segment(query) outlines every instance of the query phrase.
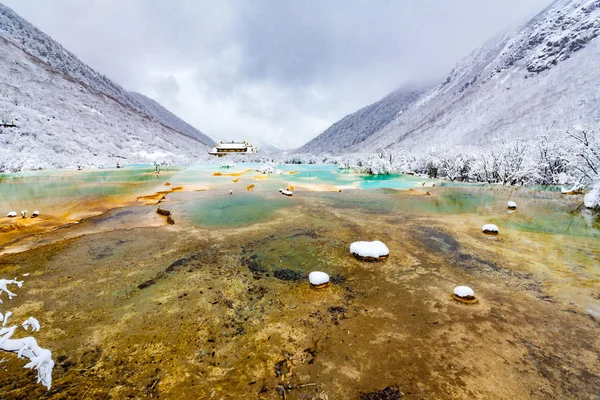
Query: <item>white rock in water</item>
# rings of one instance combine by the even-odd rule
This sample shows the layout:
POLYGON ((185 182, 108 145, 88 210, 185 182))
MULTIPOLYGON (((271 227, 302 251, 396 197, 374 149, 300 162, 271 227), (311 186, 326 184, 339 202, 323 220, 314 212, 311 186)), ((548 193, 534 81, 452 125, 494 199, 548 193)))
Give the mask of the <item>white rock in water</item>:
POLYGON ((289 190, 282 190, 281 193, 282 194, 289 197, 293 196, 293 192, 289 190))
POLYGON ((39 216, 40 212, 37 210, 36 210, 32 212, 31 217, 33 218, 39 216))
POLYGON ((367 242, 363 241, 351 243, 350 252, 361 257, 378 259, 376 258, 384 257, 389 255, 389 250, 385 244, 380 241, 367 242))
POLYGON ((329 275, 326 273, 318 271, 314 271, 309 274, 309 280, 312 286, 320 286, 329 283, 329 275))
POLYGON ((517 207, 516 203, 512 201, 508 201, 508 208, 511 209, 516 209, 517 207))
POLYGON ((591 191, 585 195, 584 200, 584 204, 586 208, 600 210, 600 181, 598 181, 593 187, 591 191))
POLYGON ((12 211, 8 213, 7 216, 8 217, 15 217, 17 216, 17 212, 16 211, 12 211))
POLYGON ((21 214, 22 218, 26 218, 28 213, 28 211, 27 210, 23 210, 22 212, 21 210, 21 214))
POLYGON ((485 233, 489 233, 498 234, 499 232, 499 230, 497 226, 493 224, 485 224, 487 225, 483 225, 482 230, 485 233))
POLYGON ((463 298, 468 297, 474 297, 474 292, 470 287, 464 286, 456 286, 454 290, 454 294, 459 297, 463 298))

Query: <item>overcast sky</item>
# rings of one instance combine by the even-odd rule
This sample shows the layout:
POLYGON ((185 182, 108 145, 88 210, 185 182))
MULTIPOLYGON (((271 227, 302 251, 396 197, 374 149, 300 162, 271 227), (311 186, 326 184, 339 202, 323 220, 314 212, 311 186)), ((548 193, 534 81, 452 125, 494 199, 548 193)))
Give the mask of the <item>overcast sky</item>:
POLYGON ((522 23, 549 4, 551 0, 284 0, 227 1, 222 0, 0 0, 74 53, 83 61, 129 90, 137 91, 155 99, 167 108, 216 140, 243 139, 267 142, 283 148, 293 148, 301 145, 344 116, 379 99, 398 87, 438 83, 444 79, 456 62, 494 35, 507 28, 522 23))

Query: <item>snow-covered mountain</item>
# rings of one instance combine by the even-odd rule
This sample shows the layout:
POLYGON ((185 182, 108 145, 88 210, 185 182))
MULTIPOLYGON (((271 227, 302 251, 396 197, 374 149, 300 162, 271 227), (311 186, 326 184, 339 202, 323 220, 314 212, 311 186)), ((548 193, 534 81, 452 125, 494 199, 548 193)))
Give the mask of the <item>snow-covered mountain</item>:
MULTIPOLYGON (((409 148, 416 151, 434 147, 444 147, 456 145, 469 145, 486 146, 503 140, 532 139, 548 133, 567 130, 576 125, 582 125, 597 131, 600 126, 600 40, 596 39, 600 32, 600 0, 558 0, 516 31, 494 38, 472 53, 458 64, 443 83, 423 93, 417 100, 410 103, 387 124, 365 140, 347 148, 348 152, 364 152, 385 149, 409 148)), ((351 131, 346 138, 342 132, 335 140, 353 142, 356 135, 351 131)), ((311 142, 319 142, 329 130, 311 142)))
POLYGON ((86 65, 56 42, 0 3, 0 119, 15 121, 16 128, 0 127, 0 171, 55 167, 113 165, 118 161, 112 155, 121 157, 120 164, 128 163, 161 161, 182 163, 193 162, 206 157, 207 146, 212 140, 191 127, 157 104, 130 93, 86 65))
POLYGON ((214 140, 181 119, 158 103, 158 102, 142 94, 135 92, 129 92, 129 95, 141 105, 144 107, 150 117, 178 132, 187 136, 194 138, 208 146, 212 146, 215 142, 214 140))
POLYGON ((398 89, 377 102, 363 108, 352 114, 348 115, 331 126, 320 135, 310 141, 300 148, 297 152, 306 153, 319 153, 340 154, 348 151, 350 147, 359 145, 366 140, 372 135, 384 127, 411 104, 419 98, 421 92, 404 89, 398 89))
POLYGON ((258 153, 261 154, 267 154, 272 155, 277 154, 282 152, 282 149, 279 148, 263 141, 253 141, 252 144, 258 149, 258 153))

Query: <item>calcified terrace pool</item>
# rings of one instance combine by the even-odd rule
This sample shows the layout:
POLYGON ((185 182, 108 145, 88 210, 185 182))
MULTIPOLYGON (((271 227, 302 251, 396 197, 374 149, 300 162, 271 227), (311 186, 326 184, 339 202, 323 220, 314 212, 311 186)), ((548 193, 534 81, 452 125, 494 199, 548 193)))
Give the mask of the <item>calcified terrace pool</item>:
POLYGON ((1 312, 12 311, 15 322, 36 316, 42 328, 34 334, 40 346, 52 350, 55 365, 51 390, 35 382, 35 375, 13 353, 0 354, 0 398, 21 399, 39 398, 292 399, 387 399, 402 398, 433 399, 596 399, 600 394, 600 227, 597 216, 580 208, 582 199, 545 190, 475 185, 451 185, 411 176, 368 177, 322 165, 287 165, 281 175, 256 174, 253 164, 241 164, 226 170, 213 165, 163 168, 158 176, 152 166, 127 166, 121 169, 86 171, 46 171, 0 175, 0 279, 18 277, 25 282, 10 302, 3 294, 1 312), (391 251, 387 261, 363 262, 349 254, 350 243, 361 240, 382 240, 391 251), (466 305, 451 298, 454 286, 471 286, 480 302, 466 305), (328 272, 333 285, 319 290, 311 288, 306 276, 313 270, 328 272), (40 210, 39 218, 6 218, 6 212, 40 210), (501 232, 496 236, 483 235, 481 226, 495 223, 501 232), (174 225, 155 212, 158 207, 171 211, 174 225), (283 197, 277 189, 293 187, 294 197, 283 197), (506 210, 508 199, 517 202, 517 211, 506 210))

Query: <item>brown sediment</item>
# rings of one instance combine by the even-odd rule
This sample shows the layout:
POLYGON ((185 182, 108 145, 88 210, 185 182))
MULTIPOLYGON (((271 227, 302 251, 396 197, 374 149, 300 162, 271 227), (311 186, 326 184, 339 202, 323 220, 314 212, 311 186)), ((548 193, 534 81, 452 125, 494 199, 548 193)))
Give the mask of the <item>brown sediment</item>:
POLYGON ((311 283, 311 287, 314 289, 323 289, 329 287, 331 283, 328 280, 328 282, 318 285, 312 285, 311 283))
POLYGON ((164 186, 170 186, 171 185, 170 182, 168 182, 168 181, 164 183, 164 186))
POLYGON ((239 180, 239 178, 236 178, 232 180, 232 182, 237 183, 239 180))
MULTIPOLYGON (((593 267, 600 254, 595 238, 516 231, 507 228, 498 240, 485 240, 477 230, 484 215, 430 215, 402 210, 375 214, 356 209, 340 208, 306 192, 289 210, 282 210, 268 222, 240 229, 222 228, 200 229, 180 220, 183 230, 165 227, 138 227, 116 222, 113 230, 61 240, 17 254, 0 256, 0 276, 31 273, 16 298, 6 303, 18 318, 34 315, 42 324, 42 330, 34 334, 40 346, 51 349, 56 363, 51 392, 35 382, 35 372, 23 369, 24 362, 9 354, 0 377, 3 398, 175 398, 354 399, 403 393, 405 397, 441 399, 594 398, 600 385, 599 322, 570 300, 559 297, 566 283, 581 291, 599 276, 593 267), (368 235, 383 237, 394 252, 384 264, 364 264, 347 255, 347 246, 354 238, 368 235), (342 273, 345 279, 323 291, 314 290, 303 280, 275 278, 274 270, 296 271, 302 277, 318 264, 333 277, 342 273), (480 305, 470 308, 449 299, 448 293, 460 281, 478 289, 480 305)), ((415 199, 400 193, 391 195, 401 206, 415 199)), ((156 219, 155 209, 137 205, 127 210, 146 209, 156 219)))
POLYGON ((137 199, 139 201, 143 201, 145 205, 146 204, 149 205, 153 205, 158 203, 165 198, 165 196, 171 191, 160 191, 153 194, 149 195, 138 196, 137 199))
POLYGON ((352 253, 355 257, 356 258, 362 261, 373 262, 381 261, 385 260, 389 257, 389 253, 388 255, 384 255, 377 257, 362 256, 356 253, 352 253))
POLYGON ((255 187, 255 185, 253 184, 251 184, 247 186, 246 189, 248 191, 249 191, 255 187))
POLYGON ((157 211, 156 209, 157 214, 165 216, 170 216, 172 211, 164 209, 160 207, 158 207, 157 211))
POLYGON ((474 296, 468 296, 462 297, 455 294, 452 295, 452 296, 454 300, 458 301, 462 303, 469 304, 474 304, 478 302, 478 299, 474 296))
POLYGON ((238 177, 250 172, 255 171, 252 169, 246 169, 246 170, 239 172, 223 173, 218 171, 213 173, 213 176, 221 176, 238 177))

